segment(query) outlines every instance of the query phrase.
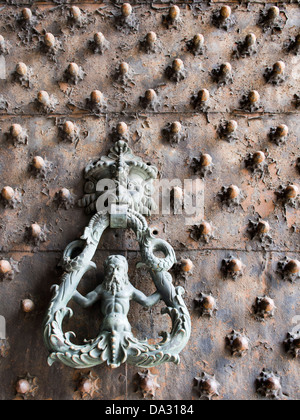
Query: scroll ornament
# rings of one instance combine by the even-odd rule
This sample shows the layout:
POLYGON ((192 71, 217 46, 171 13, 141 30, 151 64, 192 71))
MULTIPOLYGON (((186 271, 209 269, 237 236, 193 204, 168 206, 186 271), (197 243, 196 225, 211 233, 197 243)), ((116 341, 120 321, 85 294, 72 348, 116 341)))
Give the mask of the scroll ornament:
POLYGON ((174 287, 169 271, 176 262, 175 252, 167 242, 154 236, 151 231, 144 216, 150 216, 154 205, 150 192, 152 183, 158 174, 156 167, 146 163, 134 155, 126 142, 118 141, 107 156, 88 165, 85 171, 85 194, 79 205, 86 208, 87 213, 94 214, 81 239, 73 242, 66 247, 61 264, 64 271, 61 284, 53 286, 53 296, 44 321, 44 341, 50 353, 48 360, 50 366, 57 360, 72 368, 90 368, 105 363, 115 369, 125 362, 139 367, 150 368, 166 362, 180 363, 179 354, 187 344, 191 331, 191 323, 189 314, 183 299, 184 289, 180 287, 174 287), (109 228, 125 228, 133 230, 140 247, 141 261, 138 265, 147 268, 157 289, 154 294, 148 297, 131 284, 128 275, 128 264, 126 258, 120 255, 112 255, 104 262, 104 280, 97 288, 86 296, 82 296, 77 290, 79 284, 83 277, 89 270, 96 269, 96 265, 92 260, 100 242, 103 232, 109 228), (162 332, 160 341, 156 344, 138 340, 133 334, 127 316, 129 312, 131 299, 146 307, 152 307, 162 299, 166 306, 161 313, 170 315, 172 327, 170 332, 162 332), (72 317, 73 312, 67 305, 72 299, 85 309, 100 301, 103 319, 98 336, 94 339, 85 341, 81 346, 71 342, 75 335, 73 332, 63 332, 62 325, 65 317, 72 317), (110 205, 110 212, 103 210, 103 200, 110 205), (103 188, 103 180, 113 181, 107 188, 103 188), (157 253, 163 253, 163 258, 157 257, 157 253))

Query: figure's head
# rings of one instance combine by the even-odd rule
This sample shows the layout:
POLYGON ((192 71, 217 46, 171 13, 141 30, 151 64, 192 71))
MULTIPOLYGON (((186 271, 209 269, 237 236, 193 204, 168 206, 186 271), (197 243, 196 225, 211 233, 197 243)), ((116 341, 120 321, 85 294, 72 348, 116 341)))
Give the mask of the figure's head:
POLYGON ((128 272, 128 264, 126 258, 122 256, 111 256, 107 258, 104 264, 105 275, 104 286, 107 290, 113 294, 119 292, 129 283, 128 272))

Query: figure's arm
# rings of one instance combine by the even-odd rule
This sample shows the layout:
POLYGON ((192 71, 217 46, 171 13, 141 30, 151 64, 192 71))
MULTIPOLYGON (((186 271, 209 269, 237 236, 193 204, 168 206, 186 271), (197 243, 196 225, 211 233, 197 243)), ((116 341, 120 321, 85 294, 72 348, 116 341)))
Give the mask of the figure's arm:
POLYGON ((151 307, 158 303, 160 301, 161 297, 160 293, 159 292, 155 292, 155 293, 148 297, 142 292, 136 289, 135 288, 132 295, 132 299, 138 303, 145 307, 151 307))
POLYGON ((82 307, 85 308, 91 307, 94 303, 100 299, 101 293, 101 285, 100 285, 93 291, 86 295, 86 297, 83 296, 76 290, 73 296, 74 301, 82 307))

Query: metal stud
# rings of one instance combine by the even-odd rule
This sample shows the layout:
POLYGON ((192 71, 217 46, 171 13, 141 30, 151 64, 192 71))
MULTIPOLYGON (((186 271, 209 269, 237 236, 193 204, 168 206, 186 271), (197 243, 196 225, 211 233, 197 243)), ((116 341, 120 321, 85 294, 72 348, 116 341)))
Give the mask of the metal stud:
POLYGON ((209 294, 200 293, 199 298, 195 299, 195 309, 199 312, 199 316, 206 316, 211 317, 216 313, 218 309, 217 304, 217 300, 213 297, 211 293, 209 294))
POLYGON ((22 200, 22 196, 19 190, 18 189, 14 189, 9 186, 5 186, 2 190, 1 192, 0 201, 2 205, 6 208, 8 207, 13 209, 17 207, 17 206, 22 200))
POLYGON ((8 133, 6 133, 6 139, 14 144, 14 146, 22 145, 26 145, 28 142, 28 135, 26 130, 22 128, 23 127, 19 124, 13 124, 10 128, 8 133))
POLYGON ((81 20, 82 14, 82 13, 79 7, 75 6, 71 6, 70 11, 70 15, 72 20, 76 21, 74 22, 79 22, 81 20))
POLYGON ((224 5, 219 9, 214 12, 212 16, 212 24, 217 27, 217 28, 222 29, 227 31, 234 27, 236 23, 236 18, 232 14, 232 10, 230 6, 224 5))
POLYGON ((124 3, 121 8, 122 15, 127 18, 128 17, 131 15, 133 10, 132 11, 132 6, 128 3, 124 3))
POLYGON ((181 142, 187 140, 189 136, 187 130, 182 125, 179 121, 174 121, 176 122, 169 123, 162 131, 163 138, 173 147, 175 147, 181 142))
POLYGON ((214 374, 213 376, 203 372, 200 376, 195 378, 195 389, 198 391, 200 400, 212 400, 214 396, 215 397, 219 396, 219 393, 220 385, 217 381, 214 374))
POLYGON ((80 374, 78 379, 77 382, 77 389, 73 397, 74 400, 92 400, 96 397, 98 396, 99 398, 100 384, 100 380, 98 376, 92 372, 88 372, 90 373, 84 373, 80 374))
POLYGON ((205 153, 206 154, 201 154, 199 159, 197 158, 193 158, 191 166, 195 174, 199 175, 202 179, 211 174, 212 174, 214 166, 212 157, 209 154, 205 153))
POLYGON ((30 313, 34 311, 35 307, 35 306, 34 302, 30 299, 23 299, 21 303, 21 308, 24 313, 30 313))
POLYGON ((80 130, 79 128, 74 122, 70 121, 65 121, 65 122, 61 124, 60 123, 58 127, 59 129, 59 136, 62 141, 65 141, 77 145, 79 140, 80 140, 79 136, 80 130))
POLYGON ((47 240, 47 235, 49 232, 45 225, 43 226, 38 225, 40 224, 34 223, 33 224, 27 227, 26 230, 26 235, 25 237, 28 243, 31 243, 35 246, 39 246, 41 242, 46 242, 47 240))
POLYGON ((66 210, 68 210, 74 206, 75 200, 73 194, 66 188, 62 188, 55 194, 54 201, 56 201, 57 205, 58 208, 62 208, 66 210))
POLYGON ((284 259, 278 262, 277 268, 277 272, 279 273, 283 280, 289 281, 293 283, 300 279, 300 261, 286 257, 284 259))
POLYGON ((6 40, 4 38, 1 34, 0 37, 0 55, 5 55, 9 54, 11 46, 11 44, 6 40))
POLYGON ((289 132, 289 128, 285 124, 281 124, 276 127, 273 127, 270 129, 269 138, 271 142, 279 146, 286 144, 288 138, 289 132))
POLYGON ((222 260, 221 270, 225 278, 230 278, 234 280, 235 280, 239 277, 243 276, 244 269, 245 267, 241 260, 235 257, 231 256, 229 256, 229 257, 222 260))
POLYGON ((193 54, 195 56, 203 55, 204 51, 204 41, 205 43, 204 36, 201 34, 196 34, 192 39, 187 42, 187 50, 193 54))
POLYGON ((194 225, 190 230, 190 236, 194 241, 201 242, 207 244, 209 243, 211 239, 214 239, 213 232, 213 228, 212 224, 206 221, 202 221, 199 225, 194 225))
POLYGON ((9 261, 5 260, 0 260, 0 277, 2 278, 6 276, 12 271, 12 267, 9 261))
POLYGON ((89 110, 93 112, 92 113, 96 115, 100 115, 106 108, 107 110, 107 103, 102 92, 98 90, 95 90, 91 92, 90 97, 86 99, 86 105, 89 110))
POLYGON ((284 342, 285 348, 287 353, 292 355, 294 358, 298 358, 300 355, 300 331, 296 332, 289 333, 287 334, 287 338, 284 342))
POLYGON ((231 184, 233 185, 227 186, 229 187, 223 186, 220 192, 218 193, 217 198, 221 201, 222 205, 226 206, 230 211, 234 211, 241 203, 244 200, 245 196, 238 186, 231 184))
POLYGON ((140 42, 140 49, 149 54, 157 52, 161 50, 161 45, 159 41, 158 40, 157 34, 154 32, 149 32, 140 42))
POLYGON ((21 15, 23 20, 28 22, 31 21, 33 14, 32 16, 32 12, 29 8, 26 8, 22 9, 21 15))
POLYGON ((262 373, 260 375, 257 379, 256 381, 256 385, 257 393, 265 397, 273 399, 280 399, 282 396, 281 378, 275 373, 272 371, 267 369, 263 369, 262 373))
POLYGON ((187 75, 187 73, 184 64, 182 60, 177 58, 173 61, 172 65, 167 67, 166 72, 166 77, 173 82, 177 83, 185 79, 187 75))
POLYGON ((36 178, 45 179, 49 176, 53 169, 53 164, 40 156, 34 156, 31 163, 29 169, 33 174, 36 178))
POLYGON ((194 109, 195 109, 201 112, 207 112, 209 109, 210 92, 206 89, 201 89, 197 94, 192 96, 191 103, 194 109))
POLYGON ((0 281, 6 281, 4 280, 12 281, 14 278, 16 273, 19 273, 18 262, 17 262, 11 258, 9 260, 5 259, 0 259, 0 281))
POLYGON ((244 58, 252 56, 257 53, 258 48, 257 43, 257 38, 255 34, 253 33, 249 33, 245 38, 243 41, 239 41, 232 55, 236 58, 244 58))
POLYGON ((134 14, 132 6, 129 3, 125 3, 121 6, 120 13, 115 15, 115 25, 117 29, 127 34, 131 33, 132 32, 137 32, 139 28, 139 21, 136 15, 134 14))
POLYGON ((144 96, 140 97, 140 103, 142 107, 146 110, 146 109, 154 111, 157 111, 160 104, 160 102, 157 94, 154 89, 150 89, 146 91, 144 96))
POLYGON ((155 398, 157 390, 160 388, 160 385, 157 383, 158 377, 157 375, 153 375, 150 370, 147 370, 143 372, 139 372, 137 375, 136 382, 136 392, 141 392, 144 399, 148 398, 155 398))
POLYGON ((257 297, 254 306, 253 305, 254 314, 257 320, 262 321, 268 318, 272 318, 274 316, 276 308, 274 300, 267 296, 262 296, 264 297, 257 297))
POLYGON ((110 44, 106 39, 102 32, 98 32, 94 34, 94 36, 93 41, 90 41, 90 47, 95 54, 102 54, 109 49, 110 44))
POLYGON ((44 91, 39 91, 37 96, 36 103, 37 107, 40 112, 48 114, 49 113, 54 111, 58 102, 56 98, 52 95, 49 95, 48 92, 44 91))
POLYGON ((76 85, 81 81, 84 79, 85 73, 82 68, 75 63, 73 62, 69 64, 64 74, 64 80, 69 83, 76 85))
POLYGON ((44 37, 44 42, 46 47, 50 49, 50 48, 52 49, 54 48, 56 44, 56 40, 53 34, 51 33, 46 33, 44 37))
POLYGON ((28 373, 25 377, 21 377, 17 382, 15 387, 17 395, 16 399, 27 400, 34 398, 38 390, 37 379, 37 378, 32 376, 28 373))
POLYGON ((113 129, 111 135, 111 137, 114 142, 119 141, 128 141, 129 139, 129 129, 128 125, 124 122, 119 122, 113 129))
POLYGON ((286 76, 285 72, 286 66, 284 62, 282 61, 278 61, 272 66, 274 67, 268 67, 265 72, 264 76, 267 82, 274 85, 279 85, 285 82, 286 80, 286 76))
POLYGON ((266 160, 266 156, 264 152, 260 151, 258 151, 254 153, 249 153, 245 161, 245 165, 246 167, 251 173, 259 178, 263 178, 264 175, 268 173, 268 164, 266 160))
POLYGON ((219 126, 218 129, 218 134, 221 139, 227 141, 231 143, 235 142, 238 138, 237 133, 238 125, 237 121, 233 120, 228 120, 230 121, 222 121, 219 126))
POLYGON ((291 206, 295 208, 297 207, 297 203, 299 198, 299 188, 297 185, 293 184, 292 184, 285 185, 281 185, 277 191, 275 192, 277 196, 278 201, 279 201, 285 206, 291 206))
POLYGON ((233 83, 233 79, 232 68, 231 64, 227 62, 214 68, 211 73, 212 78, 217 84, 218 82, 218 86, 224 86, 233 83))
POLYGON ((16 66, 15 71, 13 74, 13 77, 14 81, 18 82, 22 86, 27 88, 31 87, 30 79, 32 74, 32 70, 24 63, 23 62, 19 62, 16 66))
POLYGON ((267 7, 260 12, 260 17, 258 23, 259 26, 261 26, 264 32, 270 32, 274 33, 280 31, 284 28, 286 22, 284 20, 280 15, 280 10, 277 6, 271 5, 273 6, 267 7))
POLYGON ((247 94, 242 97, 240 105, 242 109, 247 110, 245 111, 253 112, 257 111, 260 107, 260 95, 256 90, 252 90, 247 94))
POLYGON ((177 29, 181 23, 181 15, 180 8, 176 5, 174 5, 170 7, 168 15, 164 15, 163 18, 163 24, 168 28, 173 28, 177 29))
POLYGON ((249 340, 244 333, 243 333, 233 330, 231 333, 226 336, 226 344, 227 346, 230 350, 232 355, 235 356, 242 357, 246 355, 246 354, 249 350, 249 340))

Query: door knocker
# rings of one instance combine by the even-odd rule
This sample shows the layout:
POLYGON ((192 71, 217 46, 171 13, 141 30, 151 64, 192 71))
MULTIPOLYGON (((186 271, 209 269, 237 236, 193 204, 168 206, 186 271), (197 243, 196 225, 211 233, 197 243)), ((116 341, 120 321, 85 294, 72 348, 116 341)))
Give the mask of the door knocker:
POLYGON ((135 156, 125 141, 118 141, 107 156, 88 165, 85 171, 85 195, 79 203, 89 213, 94 215, 80 240, 73 242, 66 247, 61 264, 64 271, 61 284, 53 286, 53 296, 44 323, 44 339, 50 354, 48 362, 51 366, 56 360, 74 368, 90 368, 105 362, 114 369, 126 362, 132 365, 148 368, 167 362, 180 363, 179 354, 187 344, 191 331, 191 322, 189 313, 183 299, 184 289, 180 287, 174 287, 169 271, 176 262, 175 252, 167 242, 154 236, 149 228, 144 215, 150 216, 154 203, 150 193, 152 183, 158 174, 157 168, 143 162, 141 158, 135 156), (112 255, 104 263, 104 281, 93 291, 84 297, 76 290, 85 273, 97 267, 92 260, 97 249, 103 233, 108 227, 133 229, 140 247, 141 264, 148 269, 157 290, 153 295, 147 297, 129 282, 127 258, 119 255, 112 255), (172 323, 171 332, 162 332, 162 340, 156 344, 150 344, 146 341, 141 341, 134 337, 127 317, 131 299, 146 307, 150 307, 163 300, 166 306, 161 312, 170 316, 172 323), (92 306, 96 301, 100 301, 103 318, 99 334, 95 339, 76 345, 72 343, 73 332, 63 333, 62 324, 65 316, 72 317, 72 310, 67 306, 71 299, 85 308, 92 306), (103 203, 109 206, 110 211, 104 210, 103 203), (163 258, 157 256, 157 252, 164 254, 163 258))

